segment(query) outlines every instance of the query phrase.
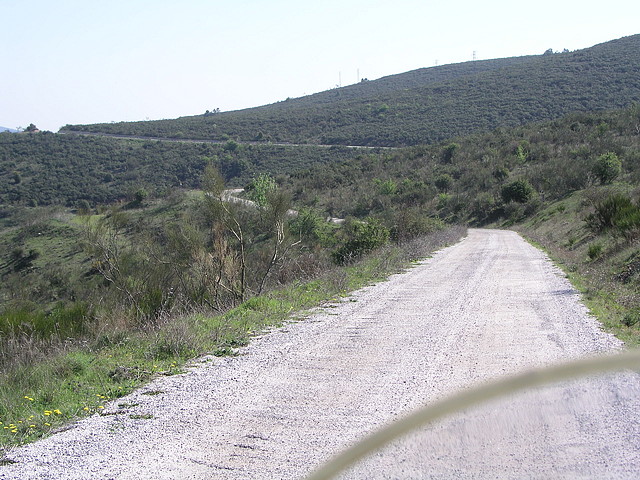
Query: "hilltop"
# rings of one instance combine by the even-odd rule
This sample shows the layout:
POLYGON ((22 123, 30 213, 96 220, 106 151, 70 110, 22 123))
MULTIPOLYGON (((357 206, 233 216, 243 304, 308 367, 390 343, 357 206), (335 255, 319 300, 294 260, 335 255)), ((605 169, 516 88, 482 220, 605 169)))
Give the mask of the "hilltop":
POLYGON ((557 118, 571 112, 622 108, 640 100, 640 85, 637 80, 640 69, 640 35, 633 35, 577 51, 462 63, 421 69, 264 106, 231 112, 213 112, 171 120, 85 125, 66 125, 61 131, 68 132, 81 131, 157 137, 247 141, 380 146, 402 146, 434 143, 455 136, 557 118))

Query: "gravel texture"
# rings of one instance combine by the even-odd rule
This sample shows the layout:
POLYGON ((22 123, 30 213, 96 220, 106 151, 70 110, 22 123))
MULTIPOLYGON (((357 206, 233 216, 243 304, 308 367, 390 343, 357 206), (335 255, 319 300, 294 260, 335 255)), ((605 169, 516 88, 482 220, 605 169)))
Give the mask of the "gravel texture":
MULTIPOLYGON (((620 349, 620 342, 600 329, 560 271, 540 252, 511 231, 470 230, 466 239, 388 281, 360 290, 343 302, 318 309, 304 321, 294 322, 256 339, 235 358, 204 359, 184 374, 158 379, 146 387, 108 406, 106 416, 94 415, 40 442, 13 450, 8 456, 18 463, 0 467, 0 479, 300 479, 337 452, 374 429, 419 406, 490 379, 557 362, 620 349)), ((405 437, 345 473, 344 478, 640 478, 640 382, 638 374, 629 372, 551 386, 472 409, 405 437)))

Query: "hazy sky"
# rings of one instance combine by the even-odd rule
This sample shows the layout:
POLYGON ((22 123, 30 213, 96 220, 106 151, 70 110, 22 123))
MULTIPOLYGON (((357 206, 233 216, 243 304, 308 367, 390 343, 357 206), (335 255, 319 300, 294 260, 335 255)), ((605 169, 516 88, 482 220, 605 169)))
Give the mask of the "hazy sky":
POLYGON ((462 1, 376 0, 223 0, 100 0, 0 0, 0 126, 13 128, 35 123, 39 128, 54 131, 65 124, 156 119, 198 114, 217 108, 226 111, 261 105, 354 83, 360 78, 374 79, 423 67, 473 60, 504 57, 543 53, 547 48, 575 50, 640 32, 640 3, 636 0, 611 0, 604 2, 562 1, 515 2, 511 0, 462 1))

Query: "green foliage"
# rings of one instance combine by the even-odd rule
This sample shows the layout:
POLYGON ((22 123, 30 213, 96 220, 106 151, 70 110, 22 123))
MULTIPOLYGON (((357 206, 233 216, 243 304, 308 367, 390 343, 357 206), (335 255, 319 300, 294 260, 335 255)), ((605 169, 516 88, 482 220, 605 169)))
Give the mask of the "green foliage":
POLYGON ((445 147, 442 151, 442 161, 445 163, 450 163, 452 162, 457 150, 459 149, 460 145, 456 143, 451 143, 445 147))
POLYGON ((254 179, 246 189, 248 193, 249 198, 259 206, 264 207, 267 205, 269 196, 273 194, 277 189, 277 184, 271 175, 267 174, 261 174, 254 179))
POLYGON ((534 193, 534 190, 530 183, 525 179, 519 179, 504 185, 501 190, 501 194, 502 198, 506 203, 510 202, 525 203, 531 199, 534 193))
POLYGON ((322 245, 326 245, 330 244, 331 227, 317 211, 311 208, 305 207, 300 210, 297 215, 290 222, 289 228, 293 236, 304 240, 310 243, 318 243, 322 245))
POLYGON ((398 190, 398 186, 394 181, 390 179, 383 181, 379 179, 375 179, 374 182, 378 192, 381 195, 392 195, 396 194, 398 190))
POLYGON ((82 215, 86 215, 90 214, 91 208, 91 206, 88 201, 83 199, 78 202, 77 205, 78 214, 82 215))
POLYGON ((224 144, 224 150, 228 152, 233 152, 237 151, 240 147, 240 145, 236 142, 232 140, 229 141, 224 144))
POLYGON ((625 313, 622 320, 622 324, 628 327, 631 327, 640 324, 640 308, 635 308, 625 313))
POLYGON ((434 232, 445 229, 446 223, 440 219, 431 217, 425 212, 415 209, 403 209, 394 217, 394 225, 391 231, 391 239, 397 242, 402 243, 416 238, 425 236, 434 232))
POLYGON ((366 222, 354 221, 348 226, 347 240, 340 248, 332 253, 332 257, 337 264, 342 265, 347 264, 367 253, 386 244, 389 240, 390 236, 390 232, 378 219, 368 219, 366 222))
POLYGON ((520 163, 523 163, 527 161, 529 157, 529 146, 528 142, 524 141, 518 144, 516 151, 516 156, 520 163))
POLYGON ((148 198, 149 194, 146 189, 142 188, 139 188, 134 194, 134 200, 136 204, 140 205, 148 198))
POLYGON ((607 152, 607 153, 600 155, 596 161, 593 168, 593 172, 597 179, 603 184, 609 184, 619 176, 622 170, 622 162, 614 152, 607 152))
POLYGON ((603 247, 602 243, 597 242, 589 245, 588 248, 587 254, 589 258, 589 259, 594 260, 601 256, 601 255, 603 251, 603 247))
POLYGON ((635 238, 640 232, 640 206, 633 203, 632 199, 627 195, 619 193, 614 193, 607 196, 604 200, 597 202, 594 206, 595 211, 584 219, 591 230, 597 233, 609 230, 615 234, 624 236, 628 238, 635 238))
POLYGON ((327 216, 364 218, 373 214, 382 219, 387 227, 392 229, 398 212, 411 208, 419 209, 432 217, 436 211, 439 217, 448 221, 470 221, 478 225, 504 218, 514 221, 530 216, 546 203, 561 199, 574 192, 592 186, 593 173, 590 159, 607 152, 615 152, 624 161, 626 174, 624 180, 640 182, 640 140, 636 127, 640 122, 637 106, 621 110, 588 114, 572 114, 558 120, 510 129, 503 129, 454 140, 458 146, 453 163, 443 165, 441 161, 442 144, 385 151, 380 154, 361 155, 348 162, 325 164, 281 178, 281 188, 290 191, 295 204, 309 206, 326 212, 327 216), (506 188, 507 198, 529 199, 523 203, 503 201, 501 189, 519 179, 527 181, 513 192, 506 188), (384 195, 373 178, 390 180, 398 186, 394 195, 384 195), (605 140, 597 135, 598 125, 605 122, 611 127, 605 140), (523 164, 516 155, 519 146, 526 147, 527 159, 523 164), (447 191, 437 189, 447 185, 447 191))
POLYGON ((442 174, 434 179, 434 184, 438 190, 445 193, 450 190, 452 186, 454 181, 452 177, 448 174, 442 174))
POLYGON ((506 167, 502 166, 497 166, 493 172, 493 176, 498 180, 501 181, 506 179, 509 175, 509 171, 506 167))
POLYGON ((61 339, 78 337, 86 331, 88 323, 92 321, 93 317, 87 304, 82 302, 77 302, 69 304, 59 303, 50 313, 33 306, 27 306, 9 307, 0 312, 0 337, 21 335, 34 336, 40 339, 49 339, 54 336, 61 339))
POLYGON ((473 201, 471 212, 470 212, 473 223, 482 224, 496 220, 503 212, 500 207, 499 202, 494 195, 488 192, 482 192, 473 201))
POLYGON ((225 187, 224 180, 218 168, 214 164, 210 163, 205 168, 201 180, 201 189, 207 194, 213 197, 219 198, 222 194, 225 187))

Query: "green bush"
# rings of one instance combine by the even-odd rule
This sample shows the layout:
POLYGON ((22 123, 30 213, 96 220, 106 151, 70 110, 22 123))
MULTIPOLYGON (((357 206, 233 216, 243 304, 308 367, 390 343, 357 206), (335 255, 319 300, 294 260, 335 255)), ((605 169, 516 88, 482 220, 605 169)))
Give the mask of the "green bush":
POLYGON ((429 216, 424 212, 412 209, 406 209, 398 213, 394 219, 394 226, 391 230, 391 238, 397 242, 403 242, 421 236, 441 230, 445 229, 445 222, 438 218, 434 218, 429 216))
POLYGON ((640 322, 640 308, 634 308, 627 312, 624 316, 621 321, 622 324, 628 327, 634 326, 640 322))
POLYGON ((252 180, 252 182, 248 185, 246 189, 249 199, 255 202, 258 206, 263 207, 267 205, 269 198, 277 189, 277 185, 273 177, 267 174, 261 174, 252 180))
POLYGON ((505 203, 514 202, 525 203, 533 197, 534 189, 526 179, 519 179, 504 185, 501 190, 501 195, 505 203))
POLYGON ((614 179, 618 177, 622 169, 622 162, 614 152, 609 152, 599 156, 594 165, 593 169, 593 173, 602 184, 606 184, 611 183, 614 179))
POLYGON ((383 181, 379 179, 375 179, 374 184, 376 187, 378 194, 383 195, 395 195, 398 190, 397 184, 393 180, 389 179, 390 180, 383 181))
POLYGON ((337 250, 332 253, 333 260, 338 264, 343 265, 375 249, 384 245, 389 241, 390 235, 390 231, 376 219, 370 219, 366 222, 354 222, 348 227, 349 231, 347 241, 337 250))
POLYGON ((296 237, 312 243, 319 243, 325 245, 331 242, 331 227, 320 214, 310 208, 301 208, 298 215, 290 221, 289 228, 292 234, 296 237))
POLYGON ((443 163, 451 163, 456 153, 459 149, 460 145, 456 143, 451 143, 444 147, 442 151, 441 155, 443 163))
POLYGON ((609 230, 613 233, 617 234, 630 238, 637 236, 640 231, 640 207, 634 203, 628 195, 616 193, 610 195, 602 201, 595 204, 595 211, 584 219, 591 230, 597 233, 609 230))
POLYGON ((453 178, 448 174, 442 174, 435 178, 434 183, 437 189, 441 192, 445 192, 449 191, 453 184, 453 178))
POLYGON ((27 306, 6 309, 0 315, 0 336, 19 335, 32 335, 41 339, 48 339, 55 335, 63 338, 80 336, 86 332, 88 322, 93 318, 89 306, 81 301, 65 305, 61 303, 48 313, 38 308, 31 308, 27 306))
POLYGON ((588 250, 587 254, 589 258, 589 259, 594 260, 601 256, 603 250, 603 246, 602 244, 598 242, 599 243, 593 243, 588 246, 588 250))

